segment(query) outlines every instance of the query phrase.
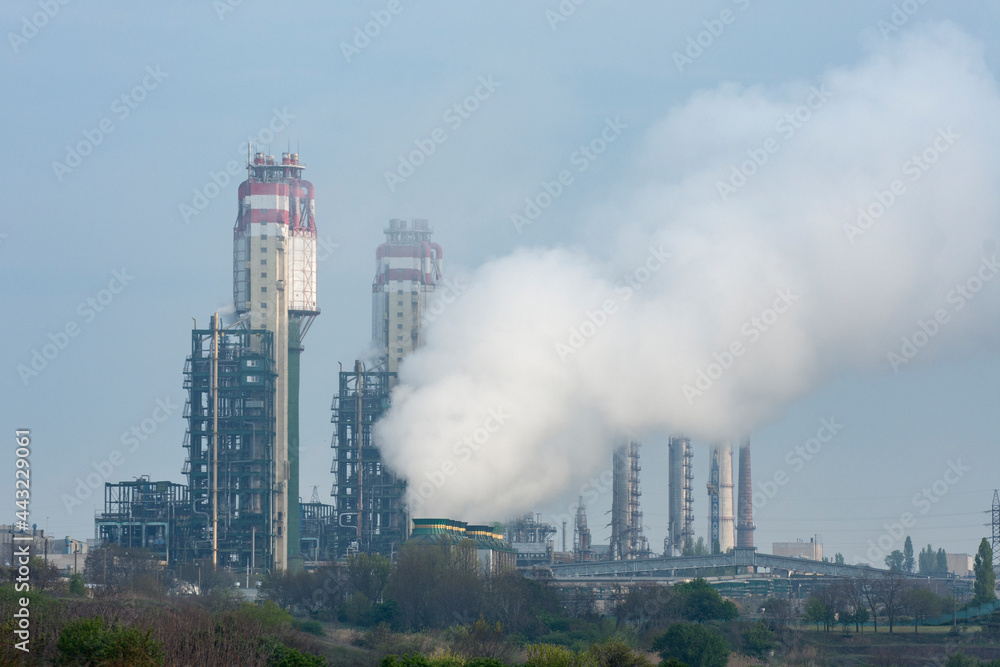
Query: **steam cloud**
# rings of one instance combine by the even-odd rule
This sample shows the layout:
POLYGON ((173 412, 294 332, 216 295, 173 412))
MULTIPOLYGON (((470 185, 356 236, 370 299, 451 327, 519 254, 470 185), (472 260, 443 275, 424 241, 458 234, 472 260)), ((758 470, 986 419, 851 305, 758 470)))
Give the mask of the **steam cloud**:
POLYGON ((426 329, 426 345, 404 362, 391 409, 377 428, 387 462, 410 480, 410 500, 417 516, 450 516, 475 520, 522 512, 554 499, 607 465, 617 436, 679 430, 699 439, 729 439, 777 417, 785 406, 841 373, 905 371, 915 363, 990 344, 1000 292, 1000 279, 991 282, 1000 214, 1000 96, 977 43, 948 23, 918 29, 873 51, 857 68, 829 70, 818 82, 747 88, 729 84, 699 93, 648 130, 626 191, 600 211, 599 224, 620 229, 606 256, 568 249, 524 249, 480 267, 464 292, 426 329))

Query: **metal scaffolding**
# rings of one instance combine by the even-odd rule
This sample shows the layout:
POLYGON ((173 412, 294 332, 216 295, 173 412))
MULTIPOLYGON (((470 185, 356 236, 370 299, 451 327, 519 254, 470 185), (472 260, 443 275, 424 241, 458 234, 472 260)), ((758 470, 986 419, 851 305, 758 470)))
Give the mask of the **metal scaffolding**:
POLYGON ((168 562, 177 558, 176 554, 182 552, 184 539, 176 529, 179 520, 186 516, 188 501, 188 488, 183 485, 165 481, 151 482, 146 475, 136 480, 105 484, 104 512, 95 519, 97 536, 100 544, 116 544, 121 546, 147 549, 161 560, 168 562))
POLYGON ((639 473, 641 469, 639 463, 639 442, 631 440, 617 449, 614 454, 612 499, 610 556, 612 560, 643 558, 649 557, 650 551, 643 531, 640 504, 639 473))
POLYGON ((668 494, 668 535, 664 544, 664 556, 681 556, 686 546, 690 546, 693 541, 694 535, 692 450, 690 440, 685 437, 671 437, 667 448, 669 453, 668 476, 669 489, 668 494))
POLYGON ((273 333, 262 329, 222 329, 192 330, 192 352, 185 367, 185 387, 190 393, 184 410, 188 425, 184 446, 188 449, 184 469, 187 476, 191 507, 191 538, 194 558, 209 558, 225 567, 273 568, 275 553, 274 538, 280 535, 283 517, 274 512, 275 474, 275 383, 273 333))
POLYGON ((332 444, 334 455, 331 471, 335 476, 332 491, 337 541, 335 549, 339 559, 353 552, 377 553, 392 557, 406 537, 409 523, 404 498, 406 482, 383 464, 381 452, 373 437, 372 427, 389 407, 389 392, 397 374, 382 370, 365 371, 361 363, 357 360, 354 371, 340 372, 339 392, 334 398, 332 408, 335 427, 332 444))

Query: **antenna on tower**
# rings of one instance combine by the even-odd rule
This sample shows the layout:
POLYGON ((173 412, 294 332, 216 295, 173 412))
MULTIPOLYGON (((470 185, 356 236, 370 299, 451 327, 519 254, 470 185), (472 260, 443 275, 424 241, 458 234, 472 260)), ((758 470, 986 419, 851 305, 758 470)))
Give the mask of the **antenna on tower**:
POLYGON ((318 486, 314 485, 312 493, 310 503, 318 503, 320 502, 318 490, 318 486))

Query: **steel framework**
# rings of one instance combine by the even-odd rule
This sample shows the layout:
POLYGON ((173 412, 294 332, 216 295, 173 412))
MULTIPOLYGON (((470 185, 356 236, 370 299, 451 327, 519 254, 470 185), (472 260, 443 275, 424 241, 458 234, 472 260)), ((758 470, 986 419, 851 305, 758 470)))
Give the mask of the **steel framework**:
POLYGON ((192 330, 192 351, 185 368, 185 387, 190 393, 184 412, 189 422, 184 444, 188 451, 183 472, 187 475, 191 508, 191 538, 195 558, 217 557, 219 565, 230 567, 274 567, 274 538, 281 534, 283 517, 274 511, 275 475, 275 383, 273 333, 264 329, 198 330, 192 330), (213 359, 213 335, 218 335, 217 351, 213 359), (213 361, 218 365, 213 381, 213 361))
POLYGON ((354 370, 340 372, 339 393, 333 398, 332 421, 335 426, 332 444, 334 455, 331 471, 335 476, 332 490, 337 543, 335 549, 338 559, 355 552, 378 553, 391 557, 406 537, 409 523, 405 503, 406 482, 383 464, 381 452, 373 436, 373 425, 389 407, 390 389, 397 374, 382 370, 365 370, 358 360, 354 370))

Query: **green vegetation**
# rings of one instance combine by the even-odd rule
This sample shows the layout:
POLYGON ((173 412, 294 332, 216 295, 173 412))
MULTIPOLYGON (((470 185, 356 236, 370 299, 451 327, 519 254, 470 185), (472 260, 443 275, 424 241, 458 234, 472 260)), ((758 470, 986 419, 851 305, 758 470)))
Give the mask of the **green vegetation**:
POLYGON ((988 540, 983 537, 974 561, 975 584, 975 596, 973 602, 979 604, 990 602, 996 599, 995 588, 995 572, 993 568, 993 552, 988 540))
POLYGON ((731 649, 723 636, 714 630, 699 624, 678 623, 673 625, 662 635, 654 641, 652 647, 666 661, 674 659, 688 665, 695 665, 699 667, 726 667, 731 649))

